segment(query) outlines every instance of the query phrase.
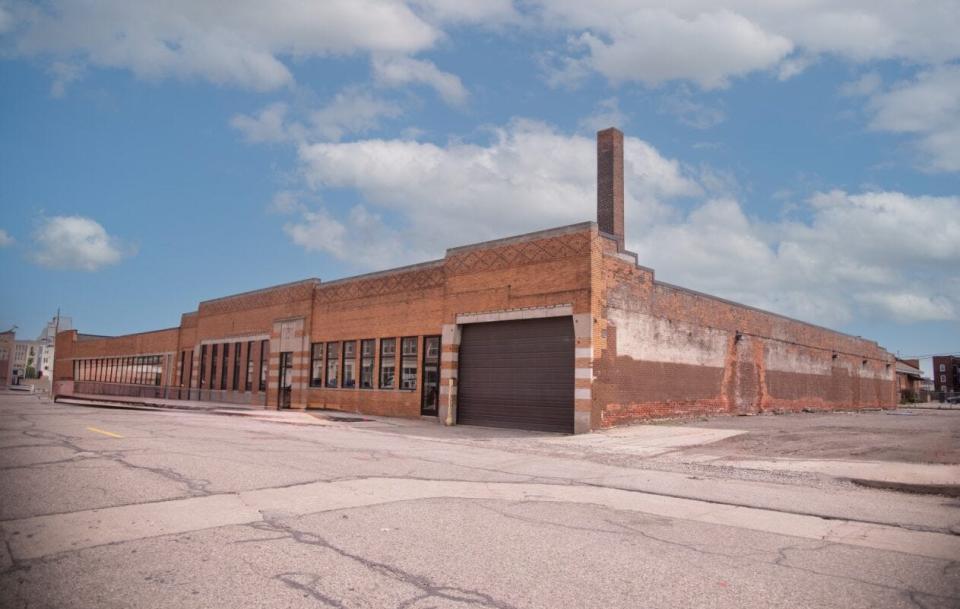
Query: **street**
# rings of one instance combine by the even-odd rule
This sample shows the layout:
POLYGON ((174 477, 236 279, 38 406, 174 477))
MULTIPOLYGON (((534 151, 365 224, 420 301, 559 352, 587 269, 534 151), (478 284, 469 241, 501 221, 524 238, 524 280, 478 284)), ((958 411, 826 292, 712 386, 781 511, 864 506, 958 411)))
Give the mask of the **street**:
MULTIPOLYGON (((681 427, 639 426, 577 437, 463 426, 445 428, 428 421, 350 417, 303 417, 303 425, 239 416, 84 407, 0 392, 0 606, 11 608, 309 607, 417 609, 467 607, 512 608, 723 607, 956 608, 960 603, 960 502, 956 498, 862 487, 817 466, 817 455, 803 454, 805 466, 784 466, 763 436, 746 434, 735 418, 681 427), (755 460, 772 466, 738 467, 751 443, 763 445, 755 460), (727 444, 741 452, 722 453, 727 444)), ((954 469, 959 412, 917 413, 903 434, 938 433, 937 467, 954 469)), ((954 476, 955 469, 930 470, 925 463, 902 463, 909 475, 954 476)), ((883 428, 893 445, 900 418, 872 412, 883 428)), ((906 461, 912 449, 906 440, 888 454, 906 461)), ((764 425, 764 417, 753 417, 748 426, 764 425)))

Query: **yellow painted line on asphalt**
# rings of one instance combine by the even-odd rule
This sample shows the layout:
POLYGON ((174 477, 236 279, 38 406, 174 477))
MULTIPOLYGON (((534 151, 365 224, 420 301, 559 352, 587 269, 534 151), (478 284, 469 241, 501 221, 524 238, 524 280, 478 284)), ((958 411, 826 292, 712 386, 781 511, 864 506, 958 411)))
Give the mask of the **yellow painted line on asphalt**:
POLYGON ((93 427, 86 427, 87 430, 91 431, 112 437, 119 438, 123 438, 123 436, 115 433, 103 430, 93 427))

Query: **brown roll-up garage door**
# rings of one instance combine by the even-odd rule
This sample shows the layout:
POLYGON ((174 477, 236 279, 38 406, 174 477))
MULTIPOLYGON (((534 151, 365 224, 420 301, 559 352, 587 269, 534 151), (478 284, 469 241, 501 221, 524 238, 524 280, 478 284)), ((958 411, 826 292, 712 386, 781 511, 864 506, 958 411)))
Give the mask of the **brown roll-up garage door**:
POLYGON ((470 324, 463 326, 460 346, 457 403, 457 423, 487 426, 572 433, 574 414, 574 386, 575 346, 572 317, 551 318, 470 324))

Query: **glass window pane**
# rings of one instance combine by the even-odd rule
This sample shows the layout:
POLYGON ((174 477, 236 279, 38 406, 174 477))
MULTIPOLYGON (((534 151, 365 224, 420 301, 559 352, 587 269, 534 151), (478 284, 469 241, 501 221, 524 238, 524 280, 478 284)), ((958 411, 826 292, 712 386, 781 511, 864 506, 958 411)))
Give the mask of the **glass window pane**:
POLYGON ((323 343, 313 343, 311 347, 311 369, 310 386, 317 387, 322 386, 323 356, 323 343))
POLYGON ((440 336, 433 336, 424 338, 423 379, 422 414, 436 414, 439 400, 440 362, 440 336))
POLYGON ((406 337, 402 339, 401 376, 401 389, 411 390, 416 388, 418 359, 417 356, 417 345, 418 341, 416 337, 406 337))
POLYGON ((327 343, 327 349, 326 354, 327 364, 326 387, 337 387, 338 383, 339 365, 339 342, 327 343))
POLYGON ((260 355, 261 359, 259 385, 259 391, 265 391, 267 386, 268 369, 269 359, 269 340, 262 340, 260 347, 260 355))
POLYGON ((347 388, 354 388, 356 385, 355 368, 356 364, 356 341, 346 341, 343 346, 343 372, 342 387, 347 388))
POLYGON ((380 378, 380 389, 393 389, 395 382, 396 350, 396 338, 381 339, 380 378))
POLYGON ((360 380, 360 389, 373 389, 374 362, 375 352, 375 340, 370 339, 361 341, 361 357, 360 380))

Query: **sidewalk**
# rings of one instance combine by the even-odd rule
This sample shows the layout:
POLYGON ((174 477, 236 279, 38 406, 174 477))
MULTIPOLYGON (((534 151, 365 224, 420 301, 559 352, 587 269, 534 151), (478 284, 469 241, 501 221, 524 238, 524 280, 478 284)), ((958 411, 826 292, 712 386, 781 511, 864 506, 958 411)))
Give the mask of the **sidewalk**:
POLYGON ((142 410, 176 410, 198 412, 220 415, 245 417, 256 420, 299 425, 330 426, 346 419, 331 413, 309 412, 298 410, 271 410, 230 403, 190 400, 177 400, 158 398, 149 398, 85 394, 59 395, 55 401, 61 404, 115 408, 124 408, 142 410))
POLYGON ((137 406, 151 408, 160 408, 201 411, 209 411, 221 409, 246 411, 261 410, 247 405, 195 400, 180 400, 157 398, 134 397, 92 394, 71 394, 58 396, 55 402, 72 403, 71 401, 93 402, 120 405, 137 406))
POLYGON ((910 409, 922 409, 945 410, 960 410, 960 403, 932 402, 902 404, 898 408, 906 410, 910 409))

